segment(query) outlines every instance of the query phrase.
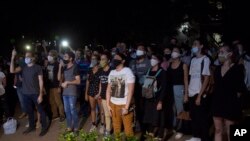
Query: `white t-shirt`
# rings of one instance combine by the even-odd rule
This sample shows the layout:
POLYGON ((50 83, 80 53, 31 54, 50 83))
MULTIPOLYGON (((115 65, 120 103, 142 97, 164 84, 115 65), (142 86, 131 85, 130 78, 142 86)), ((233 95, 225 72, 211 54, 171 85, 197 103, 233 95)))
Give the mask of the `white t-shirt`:
POLYGON ((0 71, 0 96, 4 94, 5 94, 5 90, 3 86, 2 82, 5 77, 5 74, 4 73, 0 71))
POLYGON ((210 76, 210 69, 209 71, 210 62, 209 58, 206 56, 202 56, 204 57, 198 58, 196 57, 192 59, 190 67, 189 75, 191 76, 189 86, 189 97, 192 97, 199 93, 201 89, 202 85, 201 78, 201 74, 205 75, 210 76), (203 67, 202 74, 201 71, 202 66, 201 65, 203 60, 204 60, 204 65, 203 67))
POLYGON ((135 77, 130 68, 129 68, 126 67, 119 71, 113 70, 112 70, 109 75, 108 78, 108 82, 111 86, 111 101, 113 104, 120 105, 125 105, 127 101, 128 89, 128 84, 131 83, 135 83, 135 77))

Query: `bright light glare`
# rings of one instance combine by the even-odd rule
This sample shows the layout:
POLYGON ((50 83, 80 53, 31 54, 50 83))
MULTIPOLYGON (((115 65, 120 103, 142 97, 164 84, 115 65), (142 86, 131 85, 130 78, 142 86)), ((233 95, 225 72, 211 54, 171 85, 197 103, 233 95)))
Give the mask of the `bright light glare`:
POLYGON ((30 45, 26 45, 26 50, 30 50, 31 48, 31 46, 30 45))
POLYGON ((68 41, 62 41, 62 46, 65 47, 69 46, 69 45, 68 41))

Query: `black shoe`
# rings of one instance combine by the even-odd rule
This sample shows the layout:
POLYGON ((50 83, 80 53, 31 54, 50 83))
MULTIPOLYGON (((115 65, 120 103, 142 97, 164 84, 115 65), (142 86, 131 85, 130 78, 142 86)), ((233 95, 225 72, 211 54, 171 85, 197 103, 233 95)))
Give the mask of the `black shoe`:
POLYGON ((65 117, 60 117, 59 122, 63 122, 65 119, 65 117))
POLYGON ((23 134, 27 134, 31 132, 34 132, 35 131, 35 127, 31 128, 33 127, 29 127, 28 129, 23 132, 23 134))
POLYGON ((39 135, 39 136, 43 136, 48 132, 48 128, 46 129, 42 129, 39 135))

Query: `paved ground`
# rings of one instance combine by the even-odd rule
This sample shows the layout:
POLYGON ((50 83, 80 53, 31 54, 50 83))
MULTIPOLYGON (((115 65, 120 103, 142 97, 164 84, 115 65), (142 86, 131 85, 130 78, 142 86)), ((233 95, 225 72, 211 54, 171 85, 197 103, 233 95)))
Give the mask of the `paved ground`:
MULTIPOLYGON (((25 126, 27 122, 27 119, 23 119, 19 121, 20 123, 20 124, 19 128, 18 128, 16 133, 11 135, 5 135, 4 136, 2 127, 1 126, 0 135, 0 141, 58 141, 59 134, 63 131, 64 123, 61 123, 57 120, 53 121, 50 128, 48 133, 43 137, 41 137, 37 136, 39 135, 41 129, 40 128, 35 131, 37 132, 33 132, 27 135, 23 135, 22 133, 26 128, 25 126)), ((83 127, 83 129, 86 131, 88 131, 91 125, 90 119, 89 120, 88 118, 83 127)), ((184 141, 184 140, 189 138, 187 135, 180 140, 178 141, 184 141)), ((168 140, 170 141, 174 141, 173 137, 168 140)), ((102 140, 100 139, 99 139, 100 141, 102 140)))
MULTIPOLYGON (((26 129, 25 125, 27 124, 28 119, 25 118, 18 121, 20 125, 19 126, 15 134, 9 135, 4 135, 2 126, 0 129, 0 141, 58 141, 58 140, 60 133, 64 131, 65 123, 60 123, 59 120, 52 121, 51 127, 46 135, 42 137, 39 137, 39 135, 41 128, 37 129, 36 131, 31 133, 27 135, 23 135, 22 132, 26 129)), ((82 118, 81 121, 81 127, 83 127, 84 131, 89 131, 91 124, 90 118, 83 120, 82 118)), ((188 136, 184 136, 183 138, 178 141, 186 141, 184 140, 191 138, 188 136)), ((170 141, 174 141, 174 139, 173 137, 168 140, 170 141)), ((98 141, 102 141, 101 137, 100 138, 98 141)), ((136 135, 139 136, 139 134, 136 135)))

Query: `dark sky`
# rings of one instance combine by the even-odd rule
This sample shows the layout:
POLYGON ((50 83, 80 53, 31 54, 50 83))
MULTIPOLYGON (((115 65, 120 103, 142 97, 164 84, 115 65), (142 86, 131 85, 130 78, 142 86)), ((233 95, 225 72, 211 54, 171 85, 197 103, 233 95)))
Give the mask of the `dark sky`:
MULTIPOLYGON (((206 2, 200 0, 166 0, 165 3, 153 3, 149 2, 137 3, 110 3, 91 2, 93 3, 85 2, 79 3, 63 2, 56 4, 46 3, 38 3, 26 5, 19 3, 8 5, 0 5, 1 27, 1 45, 8 46, 7 42, 14 37, 17 41, 24 34, 26 38, 37 39, 54 39, 56 35, 62 38, 66 38, 78 45, 82 43, 96 39, 101 42, 104 43, 114 44, 115 41, 130 37, 137 41, 144 40, 161 41, 164 36, 168 34, 174 24, 178 23, 181 15, 186 12, 192 14, 202 21, 205 22, 202 17, 206 17, 206 2), (190 8, 185 9, 182 5, 190 3, 190 8), (174 1, 178 4, 172 6, 174 1)), ((227 4, 229 5, 229 12, 225 13, 227 16, 225 27, 238 34, 244 31, 244 26, 249 25, 238 15, 246 13, 242 7, 243 4, 239 1, 227 0, 227 4)))

